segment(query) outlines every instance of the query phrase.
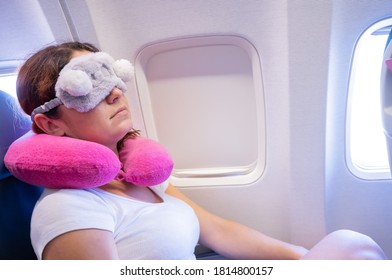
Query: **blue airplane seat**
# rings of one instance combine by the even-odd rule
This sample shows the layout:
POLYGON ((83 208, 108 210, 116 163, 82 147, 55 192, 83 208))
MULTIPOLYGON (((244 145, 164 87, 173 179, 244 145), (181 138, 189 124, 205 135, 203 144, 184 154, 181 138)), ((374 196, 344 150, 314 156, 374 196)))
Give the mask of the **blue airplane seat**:
POLYGON ((22 112, 16 99, 10 95, 0 90, 0 259, 5 260, 24 260, 37 259, 31 245, 30 234, 30 221, 33 208, 42 191, 42 187, 33 186, 25 183, 17 179, 9 173, 4 164, 4 157, 11 143, 31 129, 31 122, 29 117, 22 112))

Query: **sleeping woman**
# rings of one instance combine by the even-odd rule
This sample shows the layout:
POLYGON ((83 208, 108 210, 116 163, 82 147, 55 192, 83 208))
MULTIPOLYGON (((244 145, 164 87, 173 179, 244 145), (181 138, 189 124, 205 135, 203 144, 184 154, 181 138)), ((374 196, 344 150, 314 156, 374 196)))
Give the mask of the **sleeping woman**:
MULTIPOLYGON (((194 250, 197 243, 201 243, 221 255, 233 259, 385 259, 384 251, 369 237, 351 230, 340 230, 331 233, 310 249, 280 241, 234 221, 226 220, 204 209, 183 194, 166 180, 157 184, 142 186, 134 182, 115 178, 102 185, 89 188, 46 189, 34 209, 31 226, 31 238, 36 255, 40 259, 195 259, 194 250)), ((121 151, 121 143, 135 136, 130 110, 124 93, 127 89, 126 82, 132 78, 130 66, 125 60, 121 62, 123 67, 116 71, 113 58, 88 43, 70 42, 44 48, 30 57, 20 69, 17 82, 18 99, 24 111, 32 117, 34 133, 52 135, 55 142, 62 138, 72 138, 95 143, 105 146, 118 156, 121 151)))

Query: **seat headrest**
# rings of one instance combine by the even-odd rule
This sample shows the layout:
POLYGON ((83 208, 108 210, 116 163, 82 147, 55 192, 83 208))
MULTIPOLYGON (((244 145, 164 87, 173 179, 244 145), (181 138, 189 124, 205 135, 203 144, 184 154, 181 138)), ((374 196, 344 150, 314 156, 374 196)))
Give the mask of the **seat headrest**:
POLYGON ((13 142, 31 129, 31 121, 29 117, 22 111, 16 99, 7 93, 0 90, 0 179, 7 178, 10 174, 4 164, 4 157, 11 143, 13 142))

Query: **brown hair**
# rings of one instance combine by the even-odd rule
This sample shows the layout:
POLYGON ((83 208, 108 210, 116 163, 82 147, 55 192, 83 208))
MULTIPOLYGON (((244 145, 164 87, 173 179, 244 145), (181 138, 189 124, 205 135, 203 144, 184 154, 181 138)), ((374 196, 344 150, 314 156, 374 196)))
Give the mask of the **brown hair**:
MULTIPOLYGON (((84 51, 97 52, 100 50, 90 43, 72 42, 68 42, 57 45, 53 45, 45 48, 32 55, 22 66, 19 71, 16 85, 16 89, 19 102, 22 108, 26 114, 30 115, 35 108, 55 98, 55 85, 60 71, 70 60, 75 51, 84 51)), ((49 117, 56 117, 57 113, 57 108, 54 108, 45 114, 49 117)), ((33 123, 33 130, 37 133, 44 133, 33 123)))
POLYGON ((134 129, 133 129, 127 133, 117 144, 117 150, 121 150, 124 146, 124 144, 125 140, 129 139, 133 139, 139 136, 140 136, 140 130, 134 129))

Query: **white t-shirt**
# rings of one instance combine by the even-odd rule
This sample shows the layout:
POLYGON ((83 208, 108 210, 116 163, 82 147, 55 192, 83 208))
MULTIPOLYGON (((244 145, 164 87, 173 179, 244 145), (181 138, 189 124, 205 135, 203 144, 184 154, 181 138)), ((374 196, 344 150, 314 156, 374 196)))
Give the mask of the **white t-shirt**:
POLYGON ((74 230, 92 228, 112 231, 120 259, 145 259, 149 260, 162 259, 195 259, 194 249, 198 241, 200 232, 198 220, 192 208, 182 201, 166 194, 164 190, 167 186, 158 185, 150 188, 164 201, 160 203, 148 203, 124 197, 96 188, 79 190, 65 189, 58 190, 46 189, 34 208, 31 225, 31 238, 33 247, 38 258, 41 259, 44 248, 54 238, 64 233, 74 230))

